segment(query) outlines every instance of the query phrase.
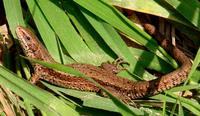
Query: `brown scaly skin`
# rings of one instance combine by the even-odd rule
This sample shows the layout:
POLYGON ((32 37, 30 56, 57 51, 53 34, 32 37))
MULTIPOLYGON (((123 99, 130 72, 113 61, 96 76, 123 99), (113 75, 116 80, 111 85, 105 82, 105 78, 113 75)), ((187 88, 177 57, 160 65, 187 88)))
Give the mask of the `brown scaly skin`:
MULTIPOLYGON (((172 54, 176 60, 182 64, 182 66, 176 70, 157 79, 149 81, 144 81, 136 82, 116 76, 110 69, 106 69, 103 67, 98 67, 93 65, 87 64, 82 64, 76 63, 67 65, 81 72, 87 76, 92 78, 100 84, 107 89, 114 95, 124 101, 130 101, 130 100, 154 95, 164 91, 164 90, 169 89, 175 86, 180 84, 185 81, 192 65, 188 57, 184 55, 184 53, 177 48, 173 46, 167 41, 163 41, 162 46, 172 54)), ((82 78, 81 77, 77 78, 72 75, 51 69, 45 67, 38 64, 33 64, 35 71, 33 75, 33 82, 39 80, 37 79, 42 79, 47 81, 53 84, 64 87, 69 88, 86 91, 101 92, 101 90, 92 83, 82 78)), ((29 29, 19 26, 16 28, 16 33, 18 37, 25 54, 28 57, 54 63, 56 62, 53 59, 37 38, 29 29)), ((108 65, 104 67, 109 67, 108 65)))
POLYGON ((172 56, 181 64, 182 64, 181 67, 180 67, 176 70, 161 77, 160 79, 153 80, 151 81, 155 81, 151 83, 155 83, 157 88, 156 92, 154 89, 154 93, 152 90, 153 95, 165 90, 173 87, 178 85, 182 83, 186 80, 189 73, 191 69, 192 65, 192 64, 189 58, 179 49, 175 46, 173 46, 169 40, 165 39, 165 38, 161 33, 157 32, 154 26, 150 24, 146 23, 145 25, 144 23, 144 27, 147 32, 152 35, 156 38, 157 38, 163 48, 171 53, 172 56), (156 82, 157 83, 159 83, 157 86, 156 82))

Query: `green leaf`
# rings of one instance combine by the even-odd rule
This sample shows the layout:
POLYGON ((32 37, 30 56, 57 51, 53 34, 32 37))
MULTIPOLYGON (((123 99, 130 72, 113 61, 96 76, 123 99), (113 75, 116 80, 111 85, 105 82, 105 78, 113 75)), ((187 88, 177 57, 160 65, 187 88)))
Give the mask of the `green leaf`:
POLYGON ((167 92, 168 95, 170 95, 170 98, 169 96, 165 96, 160 94, 152 97, 150 98, 156 99, 162 101, 163 101, 164 98, 166 101, 166 102, 175 103, 180 103, 178 102, 177 101, 177 100, 181 100, 180 101, 183 107, 187 108, 188 110, 197 115, 200 113, 200 109, 198 108, 200 108, 200 104, 199 103, 192 100, 188 99, 178 96, 175 95, 170 92, 167 92))
POLYGON ((173 67, 159 57, 154 54, 153 53, 148 51, 135 48, 130 47, 129 49, 130 49, 132 56, 132 57, 136 58, 138 63, 140 63, 146 68, 150 69, 163 73, 168 73, 174 70, 173 67))
POLYGON ((113 7, 107 4, 101 0, 92 0, 94 1, 88 0, 73 0, 79 5, 103 20, 111 25, 120 31, 124 33, 129 36, 132 41, 135 41, 142 45, 143 45, 149 49, 152 52, 156 54, 166 61, 174 67, 176 68, 178 66, 176 62, 161 48, 153 38, 143 31, 136 26, 129 20, 113 7), (162 53, 166 56, 164 58, 161 53, 162 53))
POLYGON ((183 107, 180 101, 179 100, 179 104, 178 109, 179 107, 178 111, 178 115, 180 116, 184 116, 184 112, 183 107))
MULTIPOLYGON (((148 14, 154 15, 160 17, 165 18, 170 21, 173 25, 174 26, 189 37, 189 39, 193 40, 196 45, 199 46, 200 44, 199 36, 200 36, 199 32, 200 30, 194 26, 193 27, 192 23, 185 18, 175 9, 171 8, 171 6, 167 4, 164 0, 127 0, 103 0, 107 2, 109 2, 108 3, 118 7, 127 9, 148 14)), ((186 13, 191 11, 186 11, 188 12, 183 12, 186 13)), ((184 1, 182 2, 186 2, 188 1, 184 1)), ((194 1, 195 0, 191 1, 194 2, 194 1)), ((188 5, 190 4, 189 2, 188 5)))
POLYGON ((195 26, 199 28, 200 30, 200 21, 199 17, 200 13, 200 4, 198 0, 190 0, 192 1, 184 0, 164 0, 169 4, 175 9, 190 22, 195 26))
MULTIPOLYGON (((116 104, 113 103, 111 99, 103 97, 101 97, 97 95, 95 94, 97 93, 92 92, 88 92, 75 90, 69 89, 58 87, 56 87, 52 85, 45 83, 43 83, 44 85, 53 90, 60 91, 60 92, 74 97, 77 98, 81 99, 83 102, 83 106, 94 108, 101 109, 114 112, 119 112, 117 107, 116 104)), ((139 110, 135 108, 129 106, 132 111, 137 112, 138 112, 137 115, 142 115, 143 113, 139 110)))
POLYGON ((33 18, 36 25, 39 33, 40 33, 42 39, 47 49, 51 55, 57 62, 61 62, 63 60, 59 57, 61 57, 58 45, 58 42, 55 34, 51 27, 46 19, 46 18, 43 14, 43 13, 40 8, 39 8, 37 4, 36 6, 35 0, 30 0, 26 1, 29 8, 30 13, 33 18))
POLYGON ((26 81, 20 78, 16 75, 11 72, 4 67, 0 66, 0 84, 4 86, 23 98, 25 100, 27 100, 32 104, 41 110, 45 111, 48 115, 54 116, 56 115, 60 115, 64 116, 64 115, 68 114, 72 116, 77 116, 78 114, 77 112, 68 106, 51 94, 37 87, 32 85, 26 81))
POLYGON ((168 92, 166 93, 174 98, 179 99, 182 103, 183 106, 187 108, 194 113, 196 113, 195 109, 196 111, 197 109, 199 113, 200 111, 200 104, 198 102, 185 98, 172 94, 174 93, 168 92), (185 105, 186 104, 188 105, 185 105), (193 109, 195 110, 192 110, 193 109))
POLYGON ((200 72, 197 68, 193 73, 190 80, 190 84, 198 84, 200 79, 200 75, 199 77, 200 73, 200 72))
POLYGON ((31 104, 30 103, 28 100, 25 100, 24 104, 27 111, 28 116, 34 116, 34 115, 31 104))
POLYGON ((111 50, 105 43, 99 35, 94 29, 92 26, 87 20, 84 16, 80 11, 76 4, 73 3, 73 1, 64 1, 64 9, 66 9, 67 13, 69 16, 71 20, 76 27, 82 38, 83 38, 85 42, 93 53, 97 56, 96 61, 100 63, 98 63, 99 66, 102 62, 106 62, 114 59, 112 57, 116 56, 111 50))
POLYGON ((189 80, 190 79, 197 68, 200 62, 200 48, 199 48, 194 60, 191 70, 188 76, 188 78, 185 82, 184 85, 186 85, 189 80))
POLYGON ((200 88, 200 84, 195 85, 197 84, 193 85, 188 85, 175 87, 169 90, 166 91, 169 92, 173 92, 184 91, 194 89, 199 89, 200 88))
POLYGON ((130 66, 129 71, 132 72, 133 72, 134 70, 135 74, 142 76, 143 72, 144 72, 144 68, 139 65, 135 65, 137 64, 136 59, 133 58, 135 57, 132 57, 131 53, 124 41, 121 38, 115 30, 114 28, 107 24, 102 21, 102 20, 88 12, 83 9, 81 9, 81 10, 86 18, 87 18, 90 23, 103 39, 106 43, 118 56, 118 57, 122 58, 126 61, 130 63, 130 66))
POLYGON ((23 18, 22 11, 20 3, 20 0, 5 0, 3 1, 5 10, 6 16, 11 32, 14 37, 15 38, 16 38, 15 31, 15 30, 18 25, 22 25, 24 26, 25 24, 23 18))
POLYGON ((184 17, 174 10, 168 7, 164 3, 162 0, 131 0, 104 0, 106 1, 113 5, 135 11, 140 12, 157 16, 169 19, 170 20, 177 22, 175 23, 180 23, 190 27, 192 27, 190 22, 185 19, 184 17))
POLYGON ((41 0, 37 1, 38 2, 34 4, 39 6, 42 11, 44 16, 49 23, 52 28, 55 32, 61 41, 61 42, 71 57, 78 62, 83 62, 93 64, 91 63, 95 64, 95 60, 96 58, 95 54, 91 52, 91 51, 88 47, 84 42, 80 36, 76 31, 70 21, 69 18, 61 8, 60 8, 57 0, 51 0, 53 1, 45 0, 41 0), (53 9, 55 10, 52 10, 53 9))

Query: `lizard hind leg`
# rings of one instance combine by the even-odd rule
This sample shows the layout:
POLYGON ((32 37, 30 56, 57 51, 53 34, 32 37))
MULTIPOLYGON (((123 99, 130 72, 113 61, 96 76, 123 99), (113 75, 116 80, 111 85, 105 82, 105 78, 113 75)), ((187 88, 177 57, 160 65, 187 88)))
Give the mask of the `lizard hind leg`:
POLYGON ((36 84, 40 79, 40 76, 35 73, 34 73, 31 78, 30 81, 32 84, 36 84))
POLYGON ((129 63, 124 61, 123 59, 119 57, 120 58, 118 58, 112 62, 112 63, 108 61, 109 62, 106 62, 102 63, 100 67, 108 71, 109 72, 114 73, 112 74, 117 74, 118 73, 122 70, 126 70, 126 68, 123 68, 119 66, 122 64, 129 64, 129 63))
POLYGON ((41 78, 41 77, 40 73, 39 73, 42 68, 41 69, 41 65, 35 64, 34 67, 35 72, 33 73, 31 78, 30 81, 32 84, 37 84, 37 83, 41 78))

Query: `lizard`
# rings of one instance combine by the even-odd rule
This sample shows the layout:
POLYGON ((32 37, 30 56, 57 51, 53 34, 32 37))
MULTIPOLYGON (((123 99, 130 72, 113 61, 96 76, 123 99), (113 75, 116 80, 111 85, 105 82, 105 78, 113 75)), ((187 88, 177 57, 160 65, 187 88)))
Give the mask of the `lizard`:
MULTIPOLYGON (((79 71, 89 77, 93 79, 109 91, 115 96, 124 101, 128 101, 141 98, 155 95, 180 84, 184 82, 187 78, 188 74, 191 69, 192 64, 189 58, 180 50, 175 46, 174 46, 169 42, 164 39, 161 45, 164 49, 168 50, 177 61, 182 64, 179 68, 159 78, 153 80, 147 81, 134 81, 123 78, 118 76, 110 69, 105 64, 101 66, 95 66, 90 64, 76 63, 69 64, 65 65, 75 69, 79 71)), ((58 86, 84 91, 89 91, 94 92, 101 93, 101 89, 94 84, 80 77, 76 77, 73 75, 62 72, 52 69, 48 68, 36 63, 33 64, 34 70, 32 80, 37 82, 39 78, 40 79, 47 81, 58 86)), ((44 62, 57 63, 51 56, 43 45, 38 39, 36 35, 26 27, 18 26, 16 29, 16 33, 20 44, 26 56, 31 58, 46 61, 44 62)), ((104 96, 106 95, 101 94, 104 96)))

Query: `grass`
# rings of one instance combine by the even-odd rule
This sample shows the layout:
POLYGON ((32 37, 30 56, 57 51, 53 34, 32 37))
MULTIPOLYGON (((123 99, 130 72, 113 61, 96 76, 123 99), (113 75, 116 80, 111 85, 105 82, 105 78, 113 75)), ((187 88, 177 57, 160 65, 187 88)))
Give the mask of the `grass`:
MULTIPOLYGON (((7 20, 12 34, 17 44, 17 38, 15 32, 16 26, 20 25, 30 27, 35 27, 34 30, 52 56, 59 64, 51 64, 31 59, 29 61, 37 62, 52 68, 77 75, 91 81, 104 90, 109 95, 111 99, 101 97, 95 93, 79 91, 54 86, 45 82, 41 83, 53 92, 50 92, 42 89, 25 81, 23 78, 30 78, 30 70, 24 58, 18 56, 16 62, 17 75, 7 68, 0 66, 0 84, 9 89, 21 98, 18 107, 22 108, 26 111, 28 115, 34 115, 35 111, 39 111, 43 115, 64 115, 68 114, 72 116, 82 114, 102 115, 119 114, 126 116, 130 115, 153 115, 157 114, 164 115, 182 115, 190 112, 197 115, 200 114, 199 104, 198 101, 194 102, 195 98, 189 99, 178 96, 173 93, 179 91, 188 91, 192 89, 199 90, 198 79, 197 67, 200 61, 199 58, 200 53, 198 52, 194 61, 192 69, 189 75, 190 82, 165 92, 165 94, 161 94, 151 97, 152 101, 148 100, 134 100, 142 104, 140 108, 134 108, 123 103, 119 99, 115 97, 100 85, 90 78, 78 72, 63 66, 62 64, 77 62, 80 63, 87 63, 95 65, 99 65, 103 62, 110 61, 114 61, 115 58, 121 57, 131 65, 127 67, 128 72, 124 71, 118 75, 134 80, 143 79, 151 79, 155 77, 144 69, 148 68, 160 72, 167 73, 178 67, 177 62, 167 54, 164 49, 160 47, 152 37, 140 29, 122 14, 114 7, 108 4, 113 3, 108 0, 98 0, 94 1, 88 0, 68 0, 64 1, 52 0, 29 0, 25 1, 29 9, 20 4, 20 0, 4 0, 3 2, 7 20), (120 36, 118 32, 124 33, 125 35, 129 36, 131 41, 134 41, 146 47, 148 50, 141 50, 127 46, 120 36), (154 108, 152 104, 156 104, 161 103, 160 108, 154 108), (171 105, 174 105, 174 110, 170 111, 171 105), (34 24, 29 22, 32 17, 34 24), (192 85, 189 83, 194 83, 197 85, 192 85)), ((193 12, 185 11, 184 7, 179 7, 177 10, 177 3, 170 0, 165 1, 172 7, 170 11, 165 9, 163 12, 171 13, 176 12, 172 15, 186 17, 173 20, 171 17, 166 17, 166 14, 162 16, 171 20, 176 21, 179 25, 198 31, 199 26, 198 22, 199 18, 192 19, 186 12, 196 14, 200 12, 197 10, 193 12)), ((198 3, 193 2, 193 7, 199 8, 198 3)), ((181 2, 185 6, 187 2, 181 1, 181 2)), ((141 5, 143 3, 135 2, 135 4, 141 5)), ((156 11, 154 15, 160 16, 156 11)), ((16 108, 17 104, 11 102, 16 108)), ((158 7, 164 9, 166 7, 160 6, 158 7)), ((138 11, 137 6, 134 10, 138 11)), ((148 13, 147 11, 143 11, 144 13, 148 13)), ((184 30, 188 32, 188 29, 184 30)))

